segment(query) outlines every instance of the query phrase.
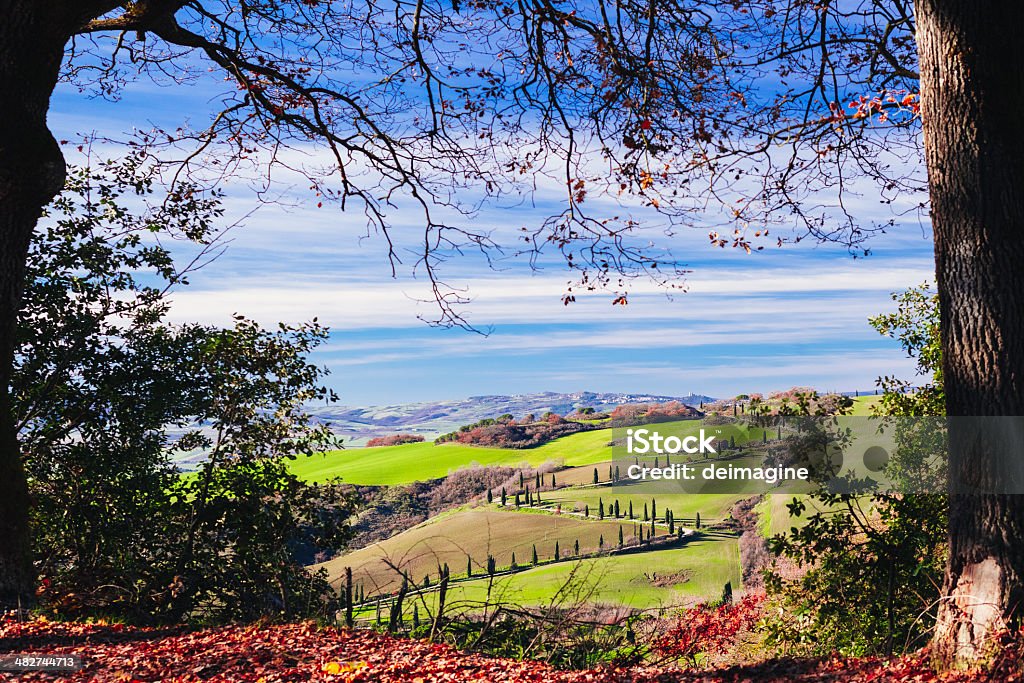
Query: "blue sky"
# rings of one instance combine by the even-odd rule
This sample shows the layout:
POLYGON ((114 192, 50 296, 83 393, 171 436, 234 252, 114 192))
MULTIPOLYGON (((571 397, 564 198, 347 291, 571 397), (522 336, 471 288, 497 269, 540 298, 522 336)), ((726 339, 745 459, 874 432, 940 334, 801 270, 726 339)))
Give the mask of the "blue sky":
MULTIPOLYGON (((333 328, 330 342, 316 355, 332 372, 329 381, 348 405, 382 404, 491 394, 586 390, 723 395, 810 385, 823 390, 871 389, 878 375, 912 376, 913 366, 894 341, 881 338, 867 323, 868 316, 893 309, 889 294, 933 278, 932 242, 926 227, 911 218, 872 243, 873 256, 854 260, 840 247, 802 243, 751 253, 710 248, 704 229, 660 240, 692 269, 688 293, 668 297, 654 285, 637 283, 628 306, 612 306, 608 294, 585 295, 566 308, 559 300, 571 275, 552 257, 534 272, 524 260, 508 259, 493 271, 471 257, 451 259, 444 267, 445 279, 465 287, 473 301, 464 312, 475 325, 492 330, 489 336, 429 327, 416 317, 434 314, 424 282, 405 267, 392 279, 381 239, 361 239, 366 227, 357 211, 345 215, 332 208, 316 209, 315 200, 298 194, 300 205, 263 205, 230 234, 231 242, 224 256, 192 277, 191 286, 174 294, 173 318, 225 325, 236 311, 266 323, 303 321, 315 316, 333 328)), ((114 105, 63 89, 54 98, 51 123, 61 138, 94 131, 120 133, 128 120, 170 124, 207 107, 209 92, 138 85, 125 92, 123 101, 114 105)), ((542 190, 535 201, 486 209, 474 221, 499 233, 540 221, 559 205, 558 194, 542 190)), ((249 190, 229 185, 226 203, 230 216, 242 216, 257 207, 249 190)), ((417 234, 418 214, 396 211, 392 218, 410 239, 417 234)), ((878 212, 878 202, 868 194, 862 199, 864 216, 878 212)))

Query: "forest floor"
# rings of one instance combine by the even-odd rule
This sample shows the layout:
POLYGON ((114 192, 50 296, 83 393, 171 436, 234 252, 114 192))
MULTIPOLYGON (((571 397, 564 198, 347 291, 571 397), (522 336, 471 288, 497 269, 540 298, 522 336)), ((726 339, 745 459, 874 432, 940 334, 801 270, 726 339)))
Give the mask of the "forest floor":
POLYGON ((420 640, 394 638, 371 631, 323 628, 308 624, 240 626, 195 630, 181 628, 149 629, 113 624, 60 623, 43 620, 17 622, 10 619, 0 622, 0 657, 14 653, 81 656, 85 667, 74 673, 0 672, 2 681, 190 682, 195 681, 269 683, 299 681, 409 683, 487 681, 495 683, 740 683, 765 681, 770 683, 881 682, 955 682, 980 680, 1007 681, 1023 680, 1010 670, 974 677, 964 674, 939 676, 927 668, 923 654, 888 659, 773 660, 758 664, 711 670, 685 671, 639 667, 560 671, 544 664, 487 657, 420 640))

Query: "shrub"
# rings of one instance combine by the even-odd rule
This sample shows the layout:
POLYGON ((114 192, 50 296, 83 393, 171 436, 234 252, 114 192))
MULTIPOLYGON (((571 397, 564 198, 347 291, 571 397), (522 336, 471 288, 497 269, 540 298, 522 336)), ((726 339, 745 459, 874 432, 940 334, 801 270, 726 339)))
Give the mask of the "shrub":
POLYGON ((608 426, 615 427, 623 427, 676 420, 686 418, 700 417, 700 412, 693 408, 677 401, 671 401, 666 403, 626 404, 618 406, 610 413, 608 426))
POLYGON ((393 446, 412 443, 425 442, 424 436, 411 434, 395 434, 390 436, 376 437, 367 440, 366 447, 372 447, 393 446))
POLYGON ((696 665, 700 656, 705 653, 721 651, 735 645, 741 634, 752 630, 762 616, 763 595, 747 595, 738 601, 716 605, 705 603, 685 611, 674 626, 654 643, 655 652, 668 659, 684 661, 691 665, 696 665))

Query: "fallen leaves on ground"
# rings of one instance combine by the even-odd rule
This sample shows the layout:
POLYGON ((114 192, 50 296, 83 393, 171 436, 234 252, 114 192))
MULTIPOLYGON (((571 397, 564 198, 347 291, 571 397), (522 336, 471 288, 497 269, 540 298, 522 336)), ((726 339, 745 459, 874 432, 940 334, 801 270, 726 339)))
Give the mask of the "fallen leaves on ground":
POLYGON ((492 658, 425 641, 396 638, 366 630, 324 628, 311 624, 235 626, 197 630, 178 628, 140 628, 114 624, 57 623, 41 619, 24 622, 7 619, 0 622, 0 655, 17 653, 81 655, 85 668, 73 674, 41 673, 0 673, 3 681, 190 682, 194 681, 271 683, 303 681, 334 683, 430 683, 484 681, 495 683, 643 683, 847 682, 956 683, 973 680, 964 674, 941 677, 929 670, 922 654, 893 659, 772 660, 754 665, 709 671, 678 671, 642 667, 560 671, 541 663, 492 658))

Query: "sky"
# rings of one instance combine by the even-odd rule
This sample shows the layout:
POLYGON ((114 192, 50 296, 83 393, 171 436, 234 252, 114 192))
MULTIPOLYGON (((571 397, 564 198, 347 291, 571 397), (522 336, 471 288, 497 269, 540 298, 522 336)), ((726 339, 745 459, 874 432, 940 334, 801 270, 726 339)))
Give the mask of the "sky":
MULTIPOLYGON (((636 283, 627 306, 613 306, 607 293, 582 296, 567 307, 560 300, 571 274, 554 258, 544 259, 537 271, 522 259, 506 259, 492 269, 471 256, 453 258, 444 265, 445 279, 465 288, 472 301, 462 311, 479 331, 433 328, 419 318, 435 314, 424 280, 403 267, 393 279, 381 238, 363 237, 366 224, 359 213, 317 208, 315 198, 297 193, 295 205, 257 205, 247 187, 226 187, 227 223, 248 216, 228 233, 228 248, 220 258, 192 276, 190 286, 173 293, 172 319, 226 325, 236 311, 266 324, 302 322, 316 317, 332 329, 330 340, 314 356, 331 371, 328 381, 345 405, 377 405, 460 398, 473 395, 585 391, 725 396, 810 385, 824 391, 871 391, 881 374, 913 378, 913 365, 894 340, 883 338, 868 325, 868 317, 895 308, 889 295, 935 277, 929 229, 911 217, 871 243, 872 256, 855 259, 837 245, 793 244, 752 253, 709 247, 706 230, 685 231, 664 242, 691 270, 685 293, 669 296, 652 283, 636 283)), ((210 93, 184 86, 171 91, 140 83, 124 92, 121 102, 111 104, 62 87, 54 97, 50 123, 58 136, 71 139, 82 133, 122 133, 128 120, 166 124, 207 106, 210 93)), ((542 190, 532 201, 484 209, 473 223, 501 233, 539 222, 559 207, 560 197, 542 190)), ((407 235, 416 235, 420 215, 398 209, 390 217, 407 235)), ((877 211, 878 202, 869 195, 862 198, 864 214, 877 211)))

